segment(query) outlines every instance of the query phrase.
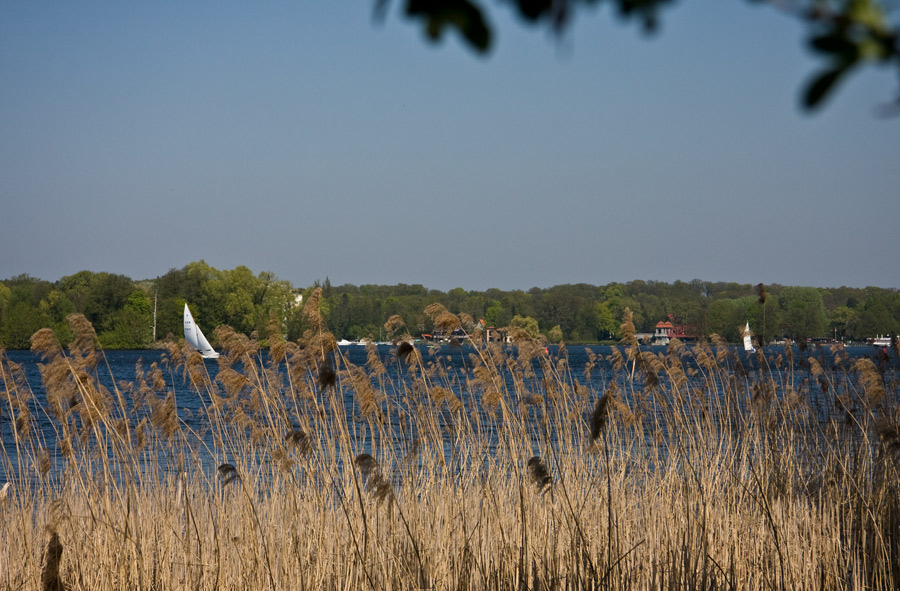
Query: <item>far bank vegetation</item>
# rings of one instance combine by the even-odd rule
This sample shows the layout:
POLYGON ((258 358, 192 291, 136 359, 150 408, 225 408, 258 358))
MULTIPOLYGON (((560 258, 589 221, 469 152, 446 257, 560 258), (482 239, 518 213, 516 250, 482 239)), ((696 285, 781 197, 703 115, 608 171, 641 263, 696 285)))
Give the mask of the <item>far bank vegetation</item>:
MULTIPOLYGON (((435 326, 424 310, 429 304, 438 303, 454 314, 464 314, 489 327, 530 326, 550 342, 583 343, 609 342, 620 338, 619 321, 625 308, 631 309, 637 333, 652 333, 657 322, 670 319, 689 328, 702 338, 715 333, 732 343, 740 339, 739 328, 749 321, 756 335, 767 340, 821 337, 858 341, 878 335, 900 333, 900 291, 882 288, 834 288, 706 282, 699 280, 669 283, 639 280, 603 285, 576 284, 508 291, 496 289, 469 291, 459 288, 444 292, 417 285, 332 285, 328 279, 300 289, 266 271, 255 274, 245 266, 220 271, 199 260, 154 279, 134 280, 121 275, 85 271, 51 282, 24 275, 0 281, 0 342, 9 349, 28 348, 31 335, 41 328, 51 328, 63 343, 73 336, 65 320, 70 313, 81 313, 92 323, 104 348, 148 348, 182 335, 182 305, 187 302, 205 332, 224 324, 243 334, 264 334, 274 316, 284 337, 294 341, 305 332, 303 305, 314 288, 322 287, 321 314, 337 339, 384 339, 383 324, 394 315, 402 318, 413 336, 434 332, 435 326)), ((215 347, 221 344, 209 334, 215 347)))

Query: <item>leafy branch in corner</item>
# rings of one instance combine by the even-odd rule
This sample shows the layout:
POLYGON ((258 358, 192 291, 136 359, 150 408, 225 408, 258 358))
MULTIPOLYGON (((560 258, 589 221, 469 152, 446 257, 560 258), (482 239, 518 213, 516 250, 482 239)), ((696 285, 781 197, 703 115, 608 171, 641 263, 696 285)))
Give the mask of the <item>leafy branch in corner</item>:
MULTIPOLYGON (((887 0, 746 0, 753 3, 764 3, 803 22, 809 31, 808 43, 811 50, 825 63, 806 85, 802 97, 803 108, 810 110, 820 107, 847 75, 864 65, 884 65, 894 68, 900 78, 900 23, 890 21, 887 0)), ((469 47, 479 54, 487 54, 492 47, 493 33, 484 0, 402 0, 402 10, 406 17, 420 23, 428 39, 435 42, 443 38, 446 31, 456 32, 469 47)), ((623 20, 637 20, 646 34, 658 31, 661 11, 665 5, 673 4, 673 0, 508 0, 497 3, 508 8, 529 25, 546 27, 558 37, 567 30, 576 12, 604 4, 611 4, 623 20)), ((375 17, 383 19, 390 5, 390 0, 375 0, 375 17)), ((891 105, 893 111, 900 112, 900 90, 891 105)))

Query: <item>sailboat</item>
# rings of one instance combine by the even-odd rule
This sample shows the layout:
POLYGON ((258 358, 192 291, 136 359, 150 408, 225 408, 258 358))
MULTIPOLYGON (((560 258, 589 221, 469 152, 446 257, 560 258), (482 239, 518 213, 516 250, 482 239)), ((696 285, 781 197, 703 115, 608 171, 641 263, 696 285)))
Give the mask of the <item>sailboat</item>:
POLYGON ((184 334, 185 340, 199 352, 204 359, 214 359, 219 357, 219 354, 213 349, 195 321, 186 303, 185 302, 184 313, 184 334))
POLYGON ((754 352, 755 350, 752 344, 752 339, 749 325, 748 321, 743 332, 743 340, 744 350, 748 352, 754 352))

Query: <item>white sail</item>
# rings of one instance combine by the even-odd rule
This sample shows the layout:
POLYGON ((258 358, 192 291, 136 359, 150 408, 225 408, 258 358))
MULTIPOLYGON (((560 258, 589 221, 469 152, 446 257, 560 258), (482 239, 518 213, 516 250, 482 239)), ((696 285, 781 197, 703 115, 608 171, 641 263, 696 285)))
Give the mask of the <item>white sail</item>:
POLYGON ((184 332, 185 340, 199 352, 203 358, 213 359, 220 356, 211 346, 194 320, 187 304, 185 302, 184 313, 184 332))
POLYGON ((756 351, 752 344, 752 339, 749 325, 749 321, 744 328, 743 334, 743 338, 744 350, 750 352, 756 351))

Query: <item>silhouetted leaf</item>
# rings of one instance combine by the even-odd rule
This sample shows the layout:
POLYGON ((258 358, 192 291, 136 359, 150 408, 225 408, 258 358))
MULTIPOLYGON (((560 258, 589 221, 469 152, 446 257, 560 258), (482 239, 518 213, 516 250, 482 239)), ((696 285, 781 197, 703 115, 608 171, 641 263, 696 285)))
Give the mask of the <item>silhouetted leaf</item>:
POLYGON ((841 64, 838 67, 822 72, 808 85, 804 94, 803 103, 804 107, 808 109, 813 109, 820 105, 841 78, 849 69, 849 64, 841 64))
POLYGON ((486 52, 491 42, 491 32, 479 7, 468 0, 408 0, 406 7, 407 16, 424 19, 426 33, 431 40, 439 40, 443 34, 444 30, 448 27, 457 29, 467 42, 479 52, 486 52))
MULTIPOLYGON (((819 106, 846 72, 857 64, 889 63, 894 66, 900 65, 900 28, 890 20, 884 0, 845 0, 841 2, 808 2, 808 9, 789 10, 808 27, 811 33, 808 43, 812 51, 837 65, 820 72, 805 88, 802 98, 803 107, 810 110, 819 106)), ((562 34, 574 20, 575 13, 593 5, 608 4, 625 20, 638 20, 647 34, 657 32, 662 9, 676 2, 672 0, 524 0, 502 0, 496 3, 508 7, 513 14, 530 24, 546 24, 557 35, 562 34)), ((472 48, 481 54, 489 50, 492 39, 492 28, 486 18, 488 13, 486 0, 405 0, 405 11, 407 16, 421 23, 430 40, 439 40, 448 28, 456 30, 472 48)), ((375 0, 375 15, 383 15, 390 0, 375 0)), ((753 3, 764 3, 766 0, 747 0, 753 3)))
POLYGON ((549 13, 553 5, 553 0, 517 0, 517 4, 521 15, 528 20, 535 21, 542 17, 544 14, 549 13))
POLYGON ((854 57, 857 53, 856 45, 842 32, 836 31, 814 37, 810 40, 810 46, 819 52, 824 53, 843 56, 849 58, 854 57))

